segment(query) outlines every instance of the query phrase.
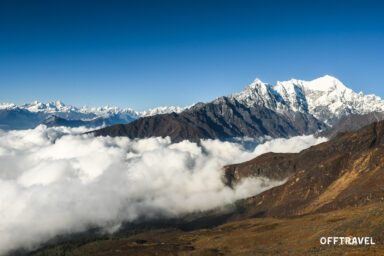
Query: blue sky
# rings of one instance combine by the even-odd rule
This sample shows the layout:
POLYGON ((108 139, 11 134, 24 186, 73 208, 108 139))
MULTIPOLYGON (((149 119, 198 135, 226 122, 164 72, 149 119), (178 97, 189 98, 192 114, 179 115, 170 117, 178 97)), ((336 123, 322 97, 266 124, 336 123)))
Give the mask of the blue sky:
POLYGON ((273 84, 278 80, 287 80, 291 78, 310 80, 326 74, 336 76, 352 89, 384 96, 383 70, 384 64, 384 1, 255 1, 214 1, 207 0, 152 1, 146 0, 124 1, 78 0, 34 1, 0 0, 0 102, 26 103, 34 100, 45 101, 61 100, 66 103, 79 106, 86 105, 90 106, 113 105, 141 110, 161 105, 178 105, 183 106, 240 91, 256 77, 273 84))

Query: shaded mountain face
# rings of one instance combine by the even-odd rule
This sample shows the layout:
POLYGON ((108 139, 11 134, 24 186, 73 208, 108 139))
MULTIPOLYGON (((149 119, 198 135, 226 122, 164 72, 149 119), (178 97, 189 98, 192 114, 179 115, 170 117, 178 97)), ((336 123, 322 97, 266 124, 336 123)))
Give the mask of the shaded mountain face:
POLYGON ((102 118, 98 118, 91 120, 87 121, 79 120, 69 120, 55 116, 52 116, 44 120, 43 124, 47 126, 48 127, 54 127, 59 126, 72 127, 72 128, 76 127, 80 127, 82 126, 90 128, 91 127, 99 127, 107 124, 108 120, 102 118))
POLYGON ((237 183, 241 178, 252 176, 263 176, 288 180, 283 185, 276 187, 244 201, 248 209, 244 216, 268 216, 281 217, 342 209, 349 206, 357 206, 375 202, 384 201, 384 120, 367 126, 357 131, 344 133, 327 142, 312 147, 296 154, 279 154, 269 153, 244 163, 227 166, 223 168, 229 184, 237 183))
POLYGON ((26 110, 20 109, 16 109, 8 110, 0 109, 0 128, 1 130, 24 129, 29 129, 35 127, 41 123, 45 118, 45 116, 39 113, 32 113, 26 110))
POLYGON ((325 127, 325 125, 309 114, 297 112, 278 113, 270 109, 257 105, 248 107, 234 99, 227 97, 222 97, 210 103, 198 103, 191 108, 179 114, 174 113, 142 118, 125 125, 116 125, 97 130, 93 132, 96 136, 126 136, 130 138, 161 137, 169 136, 174 143, 183 140, 198 141, 201 139, 219 139, 224 140, 236 137, 258 137, 267 135, 273 137, 286 137, 307 134, 311 134, 325 127))
POLYGON ((331 138, 335 137, 337 134, 350 131, 354 131, 374 122, 384 120, 384 113, 382 112, 373 112, 367 114, 361 115, 357 115, 353 114, 346 116, 342 118, 334 125, 326 130, 319 133, 315 136, 321 137, 324 137, 331 138))

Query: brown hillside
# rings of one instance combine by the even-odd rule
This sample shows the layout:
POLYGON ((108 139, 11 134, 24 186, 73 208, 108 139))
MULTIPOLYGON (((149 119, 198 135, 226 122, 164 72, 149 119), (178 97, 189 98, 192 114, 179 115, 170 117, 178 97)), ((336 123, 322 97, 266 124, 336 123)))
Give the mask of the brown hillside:
POLYGON ((355 132, 350 132, 340 135, 332 140, 307 149, 297 154, 266 154, 244 163, 226 166, 224 170, 229 183, 232 184, 242 178, 254 175, 258 175, 281 179, 288 178, 287 182, 281 186, 273 188, 243 202, 249 207, 246 217, 257 216, 286 216, 299 215, 340 209, 350 206, 358 206, 373 202, 384 201, 384 122, 378 122, 367 126, 355 132))

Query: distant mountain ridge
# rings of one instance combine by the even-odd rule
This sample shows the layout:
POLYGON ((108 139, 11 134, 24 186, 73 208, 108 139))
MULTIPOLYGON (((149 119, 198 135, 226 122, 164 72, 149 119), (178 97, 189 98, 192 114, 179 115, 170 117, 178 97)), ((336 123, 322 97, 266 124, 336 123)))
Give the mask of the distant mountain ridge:
POLYGON ((88 114, 91 118, 95 116, 102 117, 106 117, 114 114, 125 115, 135 119, 140 117, 166 113, 177 112, 177 113, 182 111, 187 108, 183 108, 176 106, 168 106, 158 107, 144 111, 136 111, 131 108, 121 108, 112 106, 94 107, 76 107, 71 105, 67 105, 60 101, 50 102, 46 103, 35 101, 34 102, 21 105, 17 105, 10 103, 0 103, 0 110, 6 110, 23 109, 28 111, 37 113, 39 112, 53 114, 68 114, 67 119, 75 119, 76 114, 85 118, 86 118, 88 114))
POLYGON ((181 113, 167 114, 140 118, 128 124, 111 126, 95 131, 94 135, 107 136, 126 136, 132 138, 141 138, 159 136, 164 137, 168 136, 174 141, 180 141, 186 139, 194 141, 201 139, 226 139, 245 136, 254 137, 264 136, 279 137, 287 137, 308 134, 312 134, 330 127, 340 119, 350 114, 361 115, 377 112, 384 112, 384 102, 381 98, 374 95, 365 95, 361 93, 356 93, 344 85, 337 79, 328 75, 311 81, 306 81, 293 79, 288 81, 278 82, 275 86, 265 83, 258 79, 253 82, 242 91, 238 93, 218 98, 208 103, 199 103, 181 113))
POLYGON ((95 125, 101 123, 107 125, 111 125, 119 123, 128 123, 140 117, 166 113, 176 112, 178 113, 187 108, 184 108, 171 106, 169 107, 160 107, 141 112, 128 108, 121 108, 108 106, 95 108, 83 107, 77 107, 65 104, 60 101, 45 103, 36 101, 28 104, 18 105, 7 103, 0 103, 0 129, 26 129, 33 128, 42 123, 48 124, 50 126, 55 126, 59 124, 67 124, 72 127, 80 125, 91 127, 98 127, 95 125), (60 122, 52 122, 52 117, 60 118, 60 122))

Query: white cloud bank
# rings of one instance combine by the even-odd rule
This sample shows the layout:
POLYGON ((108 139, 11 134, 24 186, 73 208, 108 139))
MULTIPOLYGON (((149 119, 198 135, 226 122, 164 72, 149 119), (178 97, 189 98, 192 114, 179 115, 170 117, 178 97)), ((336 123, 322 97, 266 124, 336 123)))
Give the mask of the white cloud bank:
POLYGON ((224 185, 221 178, 221 167, 226 164, 244 161, 266 152, 296 152, 325 140, 307 136, 270 140, 258 146, 252 151, 245 150, 241 144, 211 140, 204 141, 199 145, 186 141, 172 144, 169 139, 155 138, 132 140, 126 138, 94 137, 87 135, 81 135, 82 129, 50 128, 41 126, 31 130, 0 132, 0 255, 18 247, 31 248, 60 234, 84 231, 93 224, 109 230, 123 221, 135 220, 139 216, 151 217, 160 213, 171 216, 193 211, 206 210, 233 202, 238 199, 254 195, 280 183, 258 178, 247 179, 233 190, 224 185))

